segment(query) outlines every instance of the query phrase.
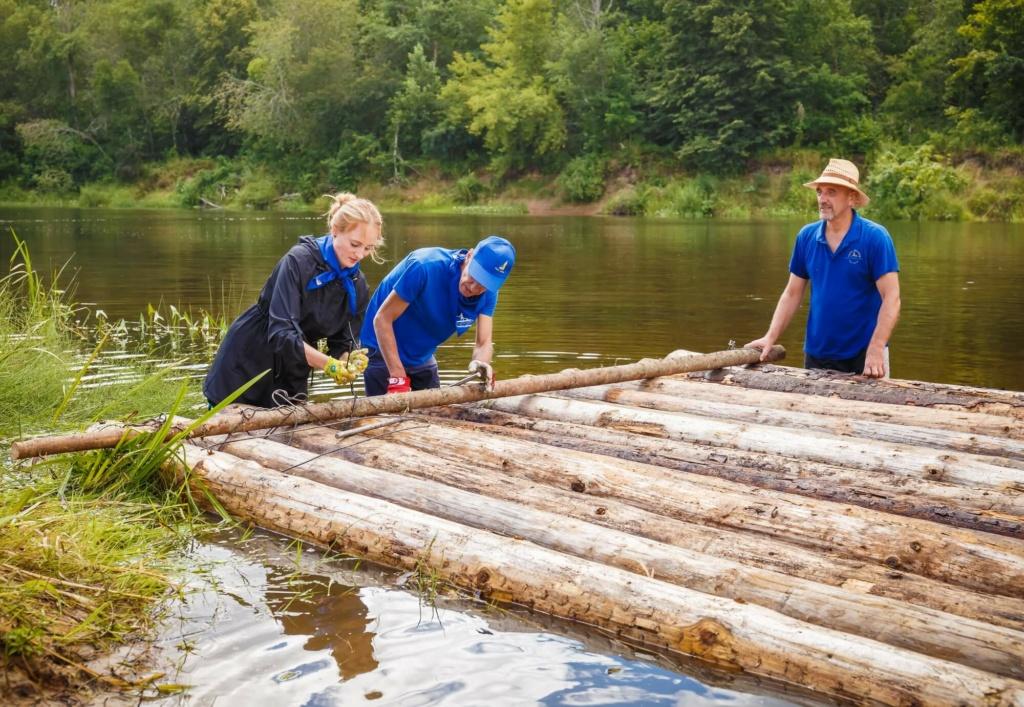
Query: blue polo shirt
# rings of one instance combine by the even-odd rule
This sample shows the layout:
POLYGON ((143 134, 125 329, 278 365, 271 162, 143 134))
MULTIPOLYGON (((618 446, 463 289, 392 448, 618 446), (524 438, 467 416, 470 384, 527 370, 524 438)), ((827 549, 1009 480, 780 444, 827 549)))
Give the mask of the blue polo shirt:
POLYGON ((810 306, 804 349, 811 356, 826 359, 850 359, 866 348, 874 332, 882 301, 875 282, 885 274, 900 271, 891 237, 884 227, 860 216, 855 210, 849 230, 834 253, 830 249, 825 236, 826 224, 824 220, 804 226, 798 234, 790 264, 790 273, 811 282, 810 306))
POLYGON ((460 336, 471 327, 479 315, 493 316, 498 293, 487 291, 477 297, 467 298, 459 294, 458 284, 467 251, 430 247, 415 250, 405 257, 381 282, 370 299, 361 331, 361 340, 363 345, 379 349, 373 322, 375 315, 392 291, 408 303, 408 308, 393 322, 399 356, 404 366, 414 367, 429 363, 437 347, 455 333, 460 336))

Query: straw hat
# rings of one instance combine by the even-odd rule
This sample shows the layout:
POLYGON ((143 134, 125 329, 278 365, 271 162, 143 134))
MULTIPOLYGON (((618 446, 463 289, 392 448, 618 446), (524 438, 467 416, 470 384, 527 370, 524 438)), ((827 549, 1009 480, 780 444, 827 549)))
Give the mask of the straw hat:
POLYGON ((860 187, 858 169, 852 162, 843 159, 831 158, 819 178, 803 185, 811 189, 815 189, 822 184, 829 184, 841 186, 851 189, 859 194, 859 205, 863 206, 869 203, 870 199, 860 187))

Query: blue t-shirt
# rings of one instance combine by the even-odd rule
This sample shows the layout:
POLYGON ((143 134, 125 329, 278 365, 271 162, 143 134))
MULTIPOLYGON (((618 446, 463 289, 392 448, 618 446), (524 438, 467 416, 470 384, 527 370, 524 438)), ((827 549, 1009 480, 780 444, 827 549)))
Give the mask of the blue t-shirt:
POLYGON ((813 357, 827 359, 846 359, 854 357, 867 347, 874 332, 882 300, 875 282, 887 273, 900 271, 891 237, 884 227, 860 216, 854 211, 852 224, 834 254, 830 249, 825 236, 826 222, 822 220, 803 227, 798 234, 790 264, 790 272, 798 277, 811 280, 810 306, 804 349, 813 357))
POLYGON ((384 278, 371 297, 364 320, 361 335, 362 345, 379 349, 373 322, 374 316, 393 290, 409 307, 393 322, 399 356, 404 366, 413 367, 425 364, 431 360, 437 347, 455 333, 461 335, 471 327, 479 315, 493 316, 497 301, 497 293, 486 291, 478 297, 466 298, 459 294, 458 285, 467 250, 453 250, 435 247, 417 249, 408 255, 384 278))

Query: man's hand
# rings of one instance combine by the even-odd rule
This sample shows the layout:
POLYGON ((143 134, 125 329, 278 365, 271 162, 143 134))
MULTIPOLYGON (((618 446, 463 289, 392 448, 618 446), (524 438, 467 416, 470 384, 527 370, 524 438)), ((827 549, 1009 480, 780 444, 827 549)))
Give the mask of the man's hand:
POLYGON ((395 377, 389 377, 388 382, 387 394, 411 392, 411 383, 409 377, 400 376, 395 377))
POLYGON ((873 347, 869 346, 866 353, 863 374, 864 376, 874 378, 882 378, 886 376, 885 363, 885 351, 884 347, 873 347))
POLYGON ((492 364, 477 360, 472 360, 468 366, 469 373, 478 373, 481 377, 484 383, 485 391, 489 392, 493 391, 495 380, 495 374, 492 364))
POLYGON ((767 335, 756 340, 750 342, 744 345, 744 348, 753 348, 761 350, 760 362, 761 360, 763 362, 767 360, 771 350, 775 343, 775 340, 767 335))

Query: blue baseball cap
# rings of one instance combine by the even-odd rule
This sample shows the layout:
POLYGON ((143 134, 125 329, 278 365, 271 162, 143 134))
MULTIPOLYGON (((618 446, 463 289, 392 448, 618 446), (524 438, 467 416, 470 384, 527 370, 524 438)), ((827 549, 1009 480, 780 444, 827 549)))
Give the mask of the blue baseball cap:
POLYGON ((516 253, 515 249, 509 241, 499 236, 490 235, 479 242, 473 250, 472 259, 469 264, 469 275, 489 291, 497 292, 511 271, 515 261, 516 253))

